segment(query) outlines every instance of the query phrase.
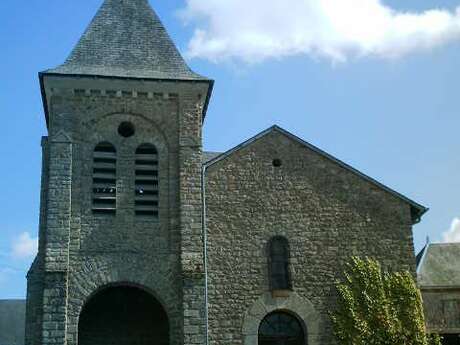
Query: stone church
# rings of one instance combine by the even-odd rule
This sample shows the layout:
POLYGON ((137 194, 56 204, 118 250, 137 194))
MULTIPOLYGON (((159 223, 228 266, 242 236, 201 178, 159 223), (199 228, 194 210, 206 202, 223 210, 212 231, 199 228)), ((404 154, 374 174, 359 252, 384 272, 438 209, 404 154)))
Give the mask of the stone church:
POLYGON ((43 160, 39 238, 39 252, 28 274, 26 345, 302 345, 326 345, 334 343, 327 311, 334 309, 335 283, 351 255, 376 257, 387 267, 415 271, 412 229, 427 209, 277 126, 272 127, 225 153, 202 152, 202 129, 214 82, 192 71, 181 56, 147 0, 106 0, 64 64, 39 74, 48 136, 42 139, 43 160))

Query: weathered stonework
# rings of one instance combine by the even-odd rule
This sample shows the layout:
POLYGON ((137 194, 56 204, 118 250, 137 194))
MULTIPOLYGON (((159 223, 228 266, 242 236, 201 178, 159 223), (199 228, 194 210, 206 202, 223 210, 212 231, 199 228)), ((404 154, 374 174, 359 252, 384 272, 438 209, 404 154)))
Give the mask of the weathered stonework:
POLYGON ((44 158, 41 239, 42 247, 29 279, 29 316, 27 344, 35 344, 39 333, 41 343, 78 344, 78 319, 84 305, 95 292, 105 287, 120 284, 134 285, 152 293, 163 306, 170 320, 170 344, 202 344, 204 336, 204 287, 201 232, 201 125, 204 96, 207 92, 207 84, 93 80, 85 78, 65 78, 52 76, 46 80, 49 90, 49 133, 44 158), (157 148, 159 157, 159 218, 155 219, 134 215, 134 151, 143 143, 151 143, 157 148), (92 213, 92 200, 93 150, 98 143, 107 141, 114 145, 117 151, 117 215, 97 215, 92 213), (136 90, 137 94, 145 92, 153 97, 110 97, 104 94, 76 93, 75 89, 102 89, 136 90), (124 138, 118 134, 117 129, 122 121, 130 121, 137 131, 133 137, 124 138), (189 257, 193 257, 193 269, 189 268, 189 257))
POLYGON ((307 335, 307 343, 310 345, 316 345, 320 344, 319 340, 321 320, 319 315, 310 301, 297 295, 296 293, 290 292, 287 296, 279 297, 274 297, 272 293, 268 292, 263 295, 249 308, 244 316, 242 330, 243 345, 258 345, 258 334, 260 322, 267 314, 280 310, 284 311, 288 311, 304 322, 304 328, 307 335))
POLYGON ((335 295, 334 282, 341 277, 344 263, 353 255, 374 257, 390 268, 414 270, 410 207, 403 201, 327 158, 317 153, 275 128, 255 140, 209 164, 206 171, 206 216, 209 286, 209 308, 210 344, 256 344, 254 331, 267 313, 261 312, 248 319, 254 304, 261 300, 267 301, 260 308, 271 311, 276 309, 292 311, 303 321, 309 334, 309 344, 332 344, 331 329, 327 314, 334 306, 335 295), (293 287, 292 297, 269 297, 267 244, 270 238, 279 235, 286 237, 290 244, 290 269, 293 287), (302 314, 290 308, 294 304, 311 306, 308 311, 302 314), (281 167, 274 167, 273 159, 282 159, 281 167), (293 297, 299 303, 287 303, 293 297), (248 322, 252 331, 246 331, 248 322))
POLYGON ((425 313, 426 324, 429 331, 441 334, 456 334, 460 336, 460 287, 455 288, 430 288, 432 289, 422 288, 422 295, 425 313))
POLYGON ((40 74, 49 136, 43 139, 43 164, 38 255, 28 275, 26 345, 71 345, 116 344, 135 338, 136 344, 207 345, 257 345, 260 322, 271 312, 282 311, 295 317, 306 334, 305 341, 310 345, 333 344, 327 312, 334 307, 335 295, 334 285, 350 255, 373 256, 389 268, 414 270, 411 226, 426 210, 421 206, 374 181, 277 127, 268 130, 226 154, 202 154, 202 126, 213 82, 192 72, 185 63, 146 0, 105 0, 101 9, 71 55, 63 65, 40 74), (137 166, 147 164, 136 156, 136 151, 143 143, 155 146, 154 170, 146 171, 158 180, 157 209, 154 218, 136 213, 136 197, 147 190, 136 190, 137 166), (269 239, 280 234, 290 242, 289 268, 292 279, 292 290, 269 291, 267 246, 269 239), (129 301, 146 301, 155 311, 140 308, 139 322, 129 322, 129 329, 120 335, 125 310, 133 311, 129 301), (115 195, 116 207, 105 213, 93 212, 94 193, 115 195), (94 192, 95 175, 110 172, 110 191, 94 192), (109 142, 110 158, 96 163, 95 147, 109 142), (119 125, 126 122, 134 126, 134 136, 119 134, 119 125), (148 328, 151 320, 157 320, 160 336, 148 328), (106 308, 120 317, 108 315, 106 308))

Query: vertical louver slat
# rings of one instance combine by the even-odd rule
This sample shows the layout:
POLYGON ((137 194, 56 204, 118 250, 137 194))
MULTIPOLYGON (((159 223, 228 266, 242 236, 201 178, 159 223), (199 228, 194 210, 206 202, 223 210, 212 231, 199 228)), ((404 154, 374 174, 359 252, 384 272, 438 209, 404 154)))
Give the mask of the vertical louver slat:
POLYGON ((136 149, 135 166, 135 211, 136 215, 150 216, 151 217, 158 218, 159 201, 158 180, 158 153, 155 147, 150 144, 143 144, 136 149))
POLYGON ((93 158, 93 186, 92 201, 93 205, 92 209, 95 214, 116 214, 116 170, 117 156, 115 147, 112 144, 104 142, 97 145, 94 151, 93 158))

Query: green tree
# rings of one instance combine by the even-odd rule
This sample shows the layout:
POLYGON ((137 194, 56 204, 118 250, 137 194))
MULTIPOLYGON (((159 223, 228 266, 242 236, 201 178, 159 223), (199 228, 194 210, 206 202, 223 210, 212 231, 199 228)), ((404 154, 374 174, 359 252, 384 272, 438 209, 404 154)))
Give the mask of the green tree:
POLYGON ((337 284, 338 296, 337 309, 331 313, 331 317, 334 329, 334 333, 340 345, 440 345, 440 338, 436 335, 427 335, 425 325, 421 296, 412 275, 408 272, 383 272, 379 263, 375 260, 369 258, 363 259, 352 257, 351 262, 347 264, 345 274, 345 281, 337 284))

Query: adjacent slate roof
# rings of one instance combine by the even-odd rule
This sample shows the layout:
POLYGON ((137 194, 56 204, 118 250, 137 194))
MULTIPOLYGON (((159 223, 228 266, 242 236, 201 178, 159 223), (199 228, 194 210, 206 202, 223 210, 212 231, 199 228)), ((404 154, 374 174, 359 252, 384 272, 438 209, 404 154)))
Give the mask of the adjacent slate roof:
POLYGON ((425 254, 427 248, 429 244, 427 243, 422 249, 416 256, 416 267, 418 268, 425 254))
POLYGON ((146 0, 105 0, 98 12, 64 64, 43 73, 50 74, 83 75, 136 78, 208 81, 208 79, 193 72, 187 65, 169 36, 159 18, 146 0))
POLYGON ((26 300, 0 300, 0 345, 24 345, 25 320, 26 300))
POLYGON ((418 282, 421 288, 460 288, 460 243, 438 243, 434 244, 430 244, 426 247, 418 268, 418 282))
POLYGON ((210 161, 223 153, 219 152, 203 152, 203 164, 204 164, 210 161))
POLYGON ((276 131, 288 137, 324 157, 332 161, 363 179, 373 184, 409 204, 411 208, 412 224, 418 223, 423 215, 429 210, 425 207, 388 187, 374 179, 368 176, 347 164, 307 142, 278 126, 275 125, 251 138, 230 150, 215 157, 205 163, 205 168, 206 168, 222 160, 231 155, 235 152, 249 145, 270 133, 276 131))

